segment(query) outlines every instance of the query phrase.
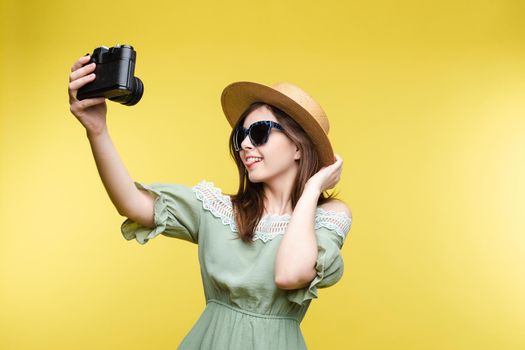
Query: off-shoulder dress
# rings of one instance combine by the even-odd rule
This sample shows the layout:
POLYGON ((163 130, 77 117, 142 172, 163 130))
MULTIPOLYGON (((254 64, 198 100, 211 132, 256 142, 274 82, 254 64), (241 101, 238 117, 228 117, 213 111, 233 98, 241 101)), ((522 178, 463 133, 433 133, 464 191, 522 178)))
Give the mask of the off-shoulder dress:
POLYGON ((318 256, 316 266, 317 274, 308 287, 295 290, 281 290, 274 283, 274 266, 276 251, 290 219, 290 215, 267 215, 261 219, 254 233, 253 242, 246 243, 238 238, 230 197, 224 194, 212 182, 202 181, 193 187, 175 184, 156 183, 148 185, 135 181, 137 188, 148 191, 156 195, 154 206, 155 228, 144 227, 127 218, 121 225, 121 232, 127 240, 136 239, 141 245, 160 234, 185 240, 198 244, 198 255, 206 303, 206 307, 197 322, 183 340, 178 349, 229 350, 296 350, 307 349, 300 328, 300 324, 313 298, 318 298, 318 288, 331 286, 339 280, 343 273, 343 262, 340 251, 351 225, 351 218, 344 213, 317 208, 315 220, 315 231, 318 247, 318 256))

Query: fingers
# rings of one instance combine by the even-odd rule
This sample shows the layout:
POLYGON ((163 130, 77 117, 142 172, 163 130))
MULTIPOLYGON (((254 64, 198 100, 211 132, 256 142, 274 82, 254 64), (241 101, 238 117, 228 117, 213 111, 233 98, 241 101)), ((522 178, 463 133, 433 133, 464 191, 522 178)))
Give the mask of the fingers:
POLYGON ((91 73, 95 70, 96 65, 95 63, 91 63, 75 70, 71 73, 69 77, 69 81, 71 82, 81 77, 91 73))
POLYGON ((69 87, 69 91, 72 92, 78 90, 79 88, 92 81, 95 79, 95 75, 96 74, 92 73, 88 75, 87 75, 70 82, 69 87))
POLYGON ((100 104, 104 103, 105 99, 104 97, 98 97, 100 98, 96 98, 86 99, 81 101, 77 101, 71 104, 70 109, 72 113, 76 115, 87 108, 100 104))
POLYGON ((93 81, 95 79, 95 75, 93 72, 95 69, 96 65, 95 63, 87 64, 90 60, 90 56, 83 56, 78 59, 73 65, 71 69, 72 73, 69 75, 69 79, 70 83, 68 89, 69 90, 70 102, 71 103, 77 100, 76 98, 77 90, 88 83, 93 81))
POLYGON ((337 154, 335 154, 335 162, 332 164, 330 165, 336 168, 338 168, 342 167, 343 163, 343 161, 341 157, 337 154))
POLYGON ((334 168, 333 169, 332 176, 335 176, 335 181, 334 186, 335 184, 335 183, 339 182, 342 171, 343 160, 342 159, 338 154, 335 154, 336 162, 330 166, 334 168))
POLYGON ((77 98, 77 91, 85 85, 95 80, 95 72, 96 64, 94 63, 88 64, 90 60, 90 56, 83 56, 76 61, 71 68, 71 73, 69 76, 69 82, 68 89, 69 95, 70 111, 77 117, 81 116, 91 107, 105 103, 105 97, 92 98, 79 101, 77 98))
POLYGON ((73 65, 71 69, 71 73, 72 72, 78 69, 84 65, 90 60, 91 56, 89 55, 85 56, 83 56, 78 59, 73 65))
POLYGON ((86 99, 78 102, 78 104, 80 108, 85 109, 102 103, 106 100, 105 99, 104 97, 99 97, 97 98, 86 99))

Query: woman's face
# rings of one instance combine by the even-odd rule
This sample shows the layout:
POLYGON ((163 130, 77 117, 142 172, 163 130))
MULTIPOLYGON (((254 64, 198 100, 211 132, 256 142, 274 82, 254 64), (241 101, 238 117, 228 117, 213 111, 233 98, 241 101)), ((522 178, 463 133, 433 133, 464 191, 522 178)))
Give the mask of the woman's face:
MULTIPOLYGON (((273 127, 270 132, 268 140, 265 144, 258 146, 253 146, 249 137, 247 135, 241 144, 240 156, 247 170, 250 181, 255 183, 259 182, 263 182, 267 183, 276 180, 281 180, 289 178, 292 182, 296 177, 298 166, 297 160, 300 158, 300 152, 294 143, 281 131, 273 127)), ((243 124, 244 128, 249 128, 250 125, 258 121, 268 120, 278 122, 277 118, 273 114, 265 105, 249 113, 243 124)))

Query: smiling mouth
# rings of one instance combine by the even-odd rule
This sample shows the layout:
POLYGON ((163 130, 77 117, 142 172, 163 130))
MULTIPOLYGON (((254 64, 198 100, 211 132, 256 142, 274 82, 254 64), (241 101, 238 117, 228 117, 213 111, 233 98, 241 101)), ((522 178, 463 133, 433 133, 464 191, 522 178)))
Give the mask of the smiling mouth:
POLYGON ((250 167, 251 167, 256 164, 260 162, 264 158, 260 157, 247 157, 246 159, 245 166, 250 167))

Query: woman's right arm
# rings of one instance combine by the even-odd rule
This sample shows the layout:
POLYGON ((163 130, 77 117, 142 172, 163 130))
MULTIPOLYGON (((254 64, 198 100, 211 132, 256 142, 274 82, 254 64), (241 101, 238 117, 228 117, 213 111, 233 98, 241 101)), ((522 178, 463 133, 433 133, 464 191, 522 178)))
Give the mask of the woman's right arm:
POLYGON ((148 192, 137 189, 133 181, 129 175, 111 140, 106 123, 107 106, 104 97, 87 99, 80 101, 76 98, 78 89, 95 79, 95 64, 85 65, 89 60, 90 56, 85 56, 77 60, 71 69, 69 88, 70 111, 81 123, 85 128, 98 171, 104 186, 112 202, 120 215, 124 216, 144 226, 154 227, 154 195, 148 192))

